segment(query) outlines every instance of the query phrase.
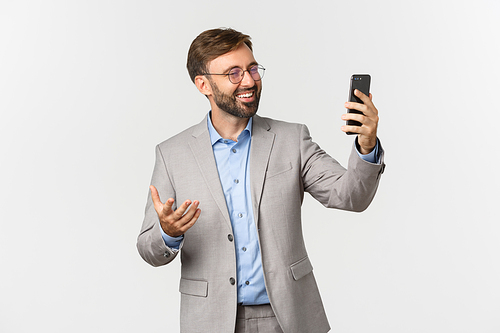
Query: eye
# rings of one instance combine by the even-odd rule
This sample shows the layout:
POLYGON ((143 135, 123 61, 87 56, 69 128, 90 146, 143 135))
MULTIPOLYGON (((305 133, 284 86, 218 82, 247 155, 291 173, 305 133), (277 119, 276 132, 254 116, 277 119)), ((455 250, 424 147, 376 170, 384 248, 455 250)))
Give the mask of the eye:
POLYGON ((242 70, 239 68, 232 68, 228 75, 232 79, 239 80, 239 79, 241 76, 242 70))
POLYGON ((259 67, 258 69, 258 65, 254 65, 254 66, 249 69, 251 70, 249 70, 252 75, 256 74, 257 72, 258 74, 259 67))

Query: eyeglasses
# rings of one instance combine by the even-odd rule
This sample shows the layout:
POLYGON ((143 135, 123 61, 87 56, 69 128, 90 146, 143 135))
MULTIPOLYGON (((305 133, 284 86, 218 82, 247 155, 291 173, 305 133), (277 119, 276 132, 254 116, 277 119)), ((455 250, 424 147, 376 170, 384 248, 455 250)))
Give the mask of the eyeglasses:
POLYGON ((224 74, 205 73, 201 75, 221 75, 228 76, 229 81, 234 84, 238 84, 239 83, 243 80, 244 74, 245 72, 249 72, 249 73, 254 81, 260 81, 263 77, 265 73, 265 69, 263 66, 259 65, 255 65, 246 70, 244 70, 238 67, 235 67, 230 70, 228 74, 224 74))

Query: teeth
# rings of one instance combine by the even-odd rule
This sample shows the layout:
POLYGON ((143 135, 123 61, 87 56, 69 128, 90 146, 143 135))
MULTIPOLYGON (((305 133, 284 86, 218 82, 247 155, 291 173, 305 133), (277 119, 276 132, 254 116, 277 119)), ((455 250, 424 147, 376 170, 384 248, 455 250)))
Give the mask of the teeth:
POLYGON ((253 92, 250 92, 248 93, 237 95, 237 97, 242 98, 248 98, 252 96, 253 96, 253 92))

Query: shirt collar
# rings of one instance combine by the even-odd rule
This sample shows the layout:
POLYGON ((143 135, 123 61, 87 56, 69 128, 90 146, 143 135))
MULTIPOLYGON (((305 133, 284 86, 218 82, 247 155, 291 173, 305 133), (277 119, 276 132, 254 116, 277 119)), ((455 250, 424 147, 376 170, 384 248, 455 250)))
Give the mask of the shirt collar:
MULTIPOLYGON (((213 126, 211 119, 211 111, 210 111, 207 118, 207 123, 211 141, 212 146, 218 141, 223 139, 213 126)), ((242 131, 238 137, 239 138, 243 135, 246 130, 251 138, 252 132, 253 117, 251 117, 248 122, 246 128, 242 131)))

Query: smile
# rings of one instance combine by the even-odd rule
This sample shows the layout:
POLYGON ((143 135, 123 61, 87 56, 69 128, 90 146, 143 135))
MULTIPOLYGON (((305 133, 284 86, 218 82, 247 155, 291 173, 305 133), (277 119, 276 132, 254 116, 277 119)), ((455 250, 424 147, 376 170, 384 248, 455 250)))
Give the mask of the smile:
POLYGON ((254 92, 252 91, 250 92, 249 92, 241 94, 236 95, 236 97, 241 98, 249 98, 253 96, 254 94, 254 92))

